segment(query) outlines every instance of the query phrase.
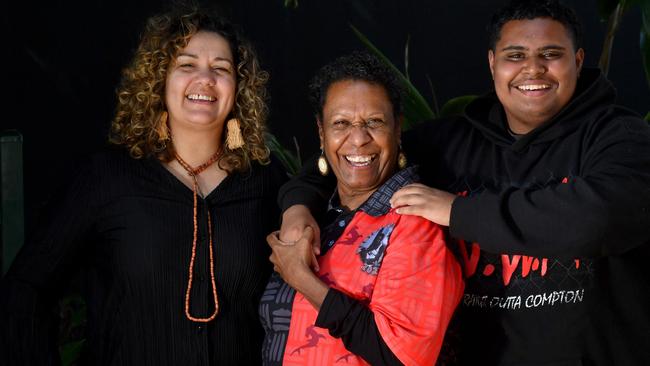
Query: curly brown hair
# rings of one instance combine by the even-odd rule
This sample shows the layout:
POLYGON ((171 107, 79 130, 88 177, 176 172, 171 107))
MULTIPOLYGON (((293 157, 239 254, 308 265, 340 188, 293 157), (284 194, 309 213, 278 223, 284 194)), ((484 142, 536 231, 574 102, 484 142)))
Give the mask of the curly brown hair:
POLYGON ((154 156, 165 162, 173 160, 174 153, 163 114, 166 114, 165 97, 165 85, 168 68, 174 61, 179 51, 186 46, 193 35, 200 31, 209 31, 219 34, 229 42, 235 60, 237 85, 233 115, 239 120, 245 144, 242 148, 230 150, 222 140, 223 152, 218 162, 220 167, 229 171, 247 171, 253 160, 265 165, 269 160, 269 150, 265 144, 264 136, 266 119, 268 111, 265 101, 268 73, 261 69, 253 47, 230 22, 208 10, 193 7, 188 10, 177 9, 149 18, 132 62, 123 71, 121 83, 117 91, 118 102, 109 137, 111 143, 124 146, 135 159, 154 156))

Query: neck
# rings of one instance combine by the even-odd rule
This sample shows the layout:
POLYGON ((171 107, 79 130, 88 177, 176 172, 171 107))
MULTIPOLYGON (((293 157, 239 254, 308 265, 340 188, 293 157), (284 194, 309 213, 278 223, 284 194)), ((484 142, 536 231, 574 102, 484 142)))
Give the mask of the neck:
POLYGON ((174 148, 177 154, 186 162, 191 166, 195 167, 204 163, 214 155, 221 147, 221 130, 213 132, 199 131, 181 131, 177 132, 171 131, 172 139, 174 148))
POLYGON ((538 127, 548 121, 548 117, 539 117, 532 115, 526 116, 526 118, 519 118, 518 116, 510 114, 506 111, 505 115, 506 117, 506 123, 509 130, 516 135, 524 135, 530 132, 538 127))
POLYGON ((341 206, 351 211, 356 209, 372 195, 376 189, 370 191, 364 192, 347 192, 343 187, 338 187, 338 192, 341 206))
POLYGON ((525 135, 537 127, 537 125, 532 125, 513 123, 508 122, 507 125, 509 131, 512 135, 517 136, 525 135))

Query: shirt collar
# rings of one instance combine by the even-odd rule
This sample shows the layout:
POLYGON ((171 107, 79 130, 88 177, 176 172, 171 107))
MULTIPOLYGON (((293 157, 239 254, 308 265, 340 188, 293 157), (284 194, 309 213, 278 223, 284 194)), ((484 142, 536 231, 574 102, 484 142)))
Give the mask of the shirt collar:
MULTIPOLYGON (((395 192, 404 186, 420 180, 415 166, 411 166, 397 172, 375 191, 371 195, 357 210, 361 210, 374 217, 380 216, 388 213, 391 208, 390 203, 390 199, 395 192)), ((328 204, 328 211, 335 210, 339 213, 345 211, 340 204, 340 199, 338 195, 338 191, 335 191, 328 204)))

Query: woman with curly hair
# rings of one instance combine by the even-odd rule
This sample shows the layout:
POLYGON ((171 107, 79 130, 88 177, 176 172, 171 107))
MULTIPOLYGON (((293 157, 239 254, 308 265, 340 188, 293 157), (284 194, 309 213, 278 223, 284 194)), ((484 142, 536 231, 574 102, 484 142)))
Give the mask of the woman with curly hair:
POLYGON ((132 63, 125 69, 119 90, 117 112, 112 124, 110 140, 115 147, 92 157, 45 216, 46 220, 26 244, 2 283, 3 348, 0 365, 52 364, 57 357, 56 326, 51 315, 51 304, 69 275, 81 267, 85 272, 88 318, 82 363, 97 365, 218 365, 259 364, 263 332, 257 316, 258 302, 270 272, 269 251, 263 238, 277 223, 275 196, 284 175, 272 166, 263 137, 266 114, 265 97, 266 73, 261 70, 252 47, 228 21, 201 10, 170 12, 150 18, 132 63))

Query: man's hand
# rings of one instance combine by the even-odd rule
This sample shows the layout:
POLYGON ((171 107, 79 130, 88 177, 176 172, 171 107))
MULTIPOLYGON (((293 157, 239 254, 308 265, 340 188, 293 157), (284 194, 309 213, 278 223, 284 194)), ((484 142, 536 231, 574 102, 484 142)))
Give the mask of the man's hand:
MULTIPOLYGON (((303 235, 306 228, 311 227, 313 231, 313 239, 311 243, 315 255, 320 255, 320 229, 316 221, 307 206, 301 205, 294 205, 285 210, 282 216, 282 222, 279 237, 280 241, 288 244, 296 242, 303 235)), ((317 266, 317 264, 313 262, 312 266, 317 266)))
POLYGON ((396 212, 400 214, 419 216, 442 226, 449 226, 452 204, 457 196, 450 193, 429 187, 421 184, 415 183, 406 186, 397 191, 392 197, 390 202, 392 207, 397 208, 396 212))

